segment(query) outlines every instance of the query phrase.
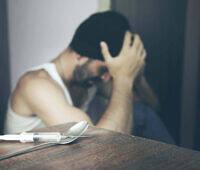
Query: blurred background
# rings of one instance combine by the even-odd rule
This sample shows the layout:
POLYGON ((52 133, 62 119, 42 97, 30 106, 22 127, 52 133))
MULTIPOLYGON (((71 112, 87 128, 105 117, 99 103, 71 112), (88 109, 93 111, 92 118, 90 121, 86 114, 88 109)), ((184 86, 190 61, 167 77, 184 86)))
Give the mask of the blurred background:
POLYGON ((9 95, 20 76, 27 69, 31 67, 48 61, 59 55, 67 46, 70 41, 77 26, 91 14, 98 11, 113 10, 119 11, 128 18, 132 26, 132 31, 137 33, 141 36, 148 54, 145 74, 150 85, 157 95, 160 101, 162 109, 160 116, 178 145, 183 147, 200 150, 200 66, 200 0, 108 0, 78 0, 74 1, 70 0, 0 0, 0 99, 0 133, 3 133, 3 124, 9 95))

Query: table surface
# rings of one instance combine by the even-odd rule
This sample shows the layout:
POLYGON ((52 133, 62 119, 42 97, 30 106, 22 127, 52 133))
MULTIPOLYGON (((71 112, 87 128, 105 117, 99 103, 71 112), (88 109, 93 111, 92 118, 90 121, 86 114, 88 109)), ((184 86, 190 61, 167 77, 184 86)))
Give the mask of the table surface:
MULTIPOLYGON (((89 127, 89 129, 83 134, 91 137, 78 139, 77 141, 67 145, 58 145, 45 148, 21 155, 0 161, 0 169, 4 169, 8 170, 15 169, 15 170, 20 169, 71 169, 69 170, 78 169, 142 169, 146 170, 153 169, 163 169, 161 170, 170 169, 200 169, 200 152, 195 151, 151 140, 106 130, 94 127, 89 127)), ((13 142, 8 143, 6 142, 0 142, 0 156, 29 147, 35 145, 28 143, 25 144, 13 142)), ((50 131, 54 132, 57 131, 62 132, 67 130, 74 123, 70 123, 43 129, 36 131, 50 131)))

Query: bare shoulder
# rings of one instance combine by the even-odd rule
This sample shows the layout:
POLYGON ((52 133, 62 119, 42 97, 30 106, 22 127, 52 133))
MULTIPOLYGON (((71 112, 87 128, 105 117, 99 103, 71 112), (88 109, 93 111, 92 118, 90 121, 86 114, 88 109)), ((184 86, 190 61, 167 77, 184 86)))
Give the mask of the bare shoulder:
POLYGON ((45 71, 39 70, 40 71, 29 72, 22 76, 18 82, 16 89, 21 96, 23 96, 27 98, 32 97, 32 98, 40 94, 40 96, 43 95, 49 95, 53 94, 58 93, 62 94, 63 92, 61 88, 54 80, 49 77, 45 71))

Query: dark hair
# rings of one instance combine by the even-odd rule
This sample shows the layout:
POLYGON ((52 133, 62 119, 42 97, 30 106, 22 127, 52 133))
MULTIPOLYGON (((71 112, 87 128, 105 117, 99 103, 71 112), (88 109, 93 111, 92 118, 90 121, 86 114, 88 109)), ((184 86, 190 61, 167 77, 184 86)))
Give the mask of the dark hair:
POLYGON ((130 26, 128 20, 121 14, 117 12, 111 11, 106 11, 108 12, 104 12, 96 13, 92 15, 83 22, 80 25, 77 29, 69 46, 77 53, 82 56, 85 56, 94 59, 103 60, 103 58, 101 52, 100 43, 101 41, 105 41, 108 45, 109 49, 110 52, 113 57, 118 55, 122 47, 124 36, 126 30, 130 30, 130 26))

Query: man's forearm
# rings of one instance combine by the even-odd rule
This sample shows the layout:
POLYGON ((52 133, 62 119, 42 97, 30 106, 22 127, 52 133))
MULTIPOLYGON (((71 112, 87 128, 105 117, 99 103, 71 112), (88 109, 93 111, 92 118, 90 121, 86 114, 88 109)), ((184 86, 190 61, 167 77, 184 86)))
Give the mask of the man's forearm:
POLYGON ((133 123, 133 108, 132 101, 133 101, 132 86, 133 82, 125 78, 121 78, 119 79, 115 79, 113 83, 113 90, 109 105, 107 109, 98 123, 97 126, 100 127, 120 132, 126 133, 130 133, 132 129, 133 123))

